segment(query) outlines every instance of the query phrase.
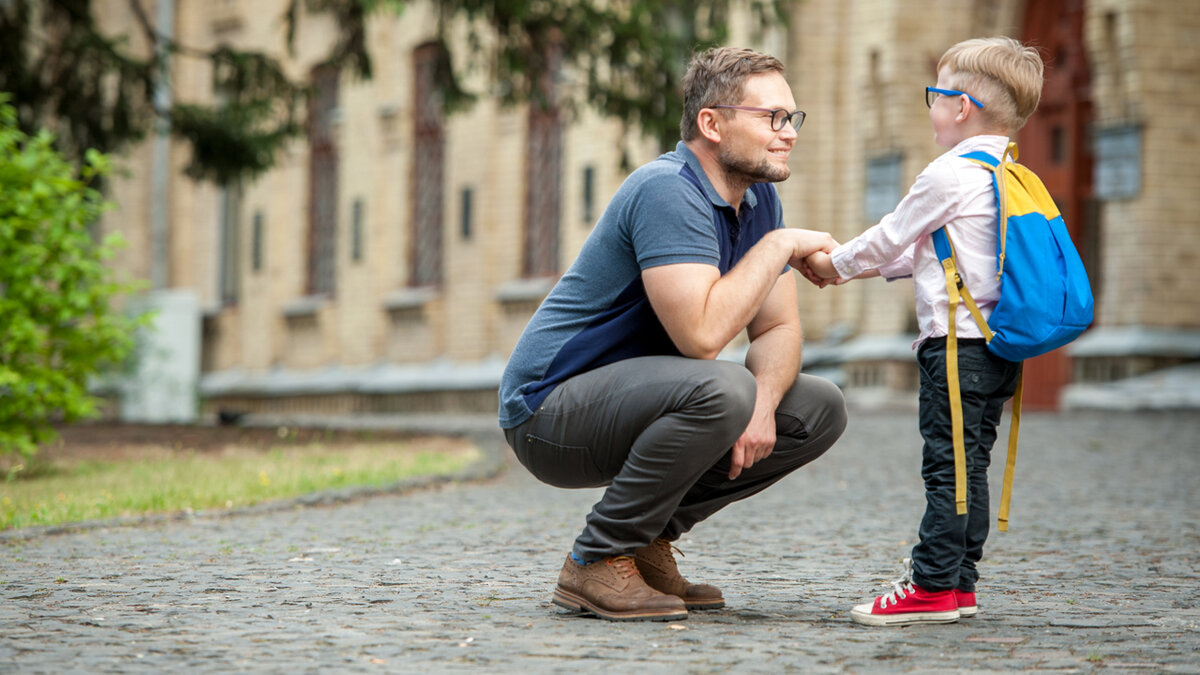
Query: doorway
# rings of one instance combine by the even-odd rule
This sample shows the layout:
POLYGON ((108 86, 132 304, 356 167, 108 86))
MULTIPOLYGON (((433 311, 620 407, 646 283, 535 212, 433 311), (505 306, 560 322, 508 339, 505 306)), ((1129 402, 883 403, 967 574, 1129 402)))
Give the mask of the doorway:
MULTIPOLYGON (((1071 238, 1081 253, 1089 248, 1088 241, 1096 232, 1092 195, 1093 157, 1088 134, 1092 119, 1089 70, 1084 42, 1085 0, 1039 0, 1027 3, 1022 25, 1022 40, 1040 51, 1045 64, 1043 93, 1038 109, 1018 135, 1019 161, 1039 175, 1061 212, 1071 238)), ((1064 349, 1059 349, 1025 363, 1024 404, 1030 408, 1057 409, 1061 389, 1071 381, 1072 364, 1064 349)))

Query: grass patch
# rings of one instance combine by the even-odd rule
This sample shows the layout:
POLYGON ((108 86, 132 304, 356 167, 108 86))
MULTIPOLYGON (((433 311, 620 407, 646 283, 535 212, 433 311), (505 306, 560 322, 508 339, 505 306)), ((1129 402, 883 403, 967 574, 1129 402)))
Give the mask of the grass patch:
POLYGON ((155 513, 235 508, 326 490, 358 486, 385 486, 410 477, 453 474, 481 456, 466 440, 444 438, 416 438, 401 440, 270 445, 265 447, 236 442, 214 449, 158 444, 123 445, 118 452, 44 452, 29 460, 10 460, 0 473, 0 530, 155 513))

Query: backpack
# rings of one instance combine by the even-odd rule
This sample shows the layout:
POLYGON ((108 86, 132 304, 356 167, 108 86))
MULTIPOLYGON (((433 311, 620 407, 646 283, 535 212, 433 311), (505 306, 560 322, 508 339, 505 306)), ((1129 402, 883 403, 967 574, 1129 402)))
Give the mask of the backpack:
MULTIPOLYGON (((991 353, 1015 363, 1049 352, 1076 339, 1093 321, 1093 301, 1088 275, 1066 229, 1060 213, 1038 176, 1017 162, 1017 144, 1010 141, 1000 161, 985 152, 972 152, 961 156, 991 170, 998 211, 997 278, 1000 282, 1000 297, 988 320, 984 319, 957 270, 952 243, 944 227, 932 233, 934 244, 945 273, 949 305, 947 348, 947 373, 953 432, 956 481, 956 509, 959 516, 966 513, 966 471, 961 400, 957 364, 956 319, 958 304, 963 301, 981 329, 991 353)), ((998 530, 1007 531, 1019 428, 1023 378, 1023 368, 1014 394, 1009 436, 1009 449, 1000 504, 998 530)))

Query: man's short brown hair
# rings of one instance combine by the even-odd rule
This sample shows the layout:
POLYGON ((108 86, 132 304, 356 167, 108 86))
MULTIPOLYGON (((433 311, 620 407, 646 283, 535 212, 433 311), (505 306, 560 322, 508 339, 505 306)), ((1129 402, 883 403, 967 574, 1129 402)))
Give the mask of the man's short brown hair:
POLYGON ((684 110, 681 122, 681 136, 683 141, 691 141, 699 134, 697 120, 700 109, 716 105, 737 105, 744 97, 743 89, 746 79, 753 75, 772 72, 784 73, 784 65, 775 57, 744 48, 718 47, 709 49, 694 55, 682 80, 684 110))
POLYGON ((967 40, 952 46, 942 57, 937 66, 939 74, 943 68, 948 68, 950 87, 970 94, 984 103, 983 111, 986 118, 1013 133, 1020 129, 1038 107, 1043 85, 1043 62, 1036 49, 1024 45, 1011 37, 994 37, 967 40))

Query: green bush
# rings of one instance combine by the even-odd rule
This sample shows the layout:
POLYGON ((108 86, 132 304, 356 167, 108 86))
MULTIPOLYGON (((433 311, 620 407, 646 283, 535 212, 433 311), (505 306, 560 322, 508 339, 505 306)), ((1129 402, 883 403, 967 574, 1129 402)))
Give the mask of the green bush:
POLYGON ((112 300, 133 288, 131 284, 117 282, 113 271, 103 263, 120 239, 113 235, 97 243, 88 228, 110 205, 91 184, 110 170, 107 156, 90 150, 84 167, 77 169, 54 148, 54 136, 45 130, 32 137, 19 130, 15 111, 6 94, 0 94, 0 456, 15 452, 32 456, 39 444, 54 438, 53 423, 79 420, 95 414, 95 399, 88 393, 88 381, 97 373, 120 364, 132 351, 134 329, 142 322, 114 310, 112 300))

